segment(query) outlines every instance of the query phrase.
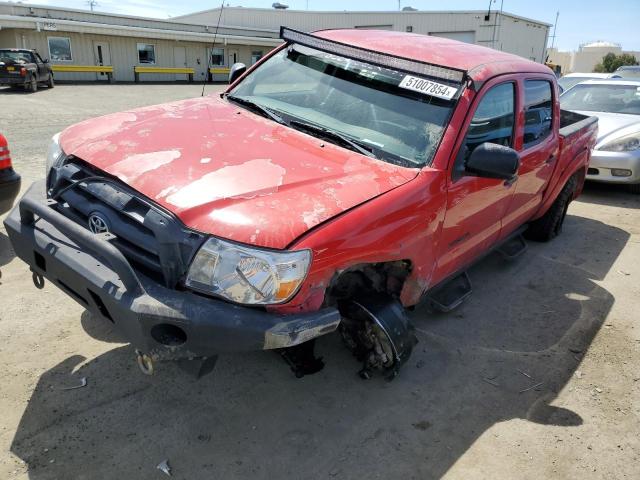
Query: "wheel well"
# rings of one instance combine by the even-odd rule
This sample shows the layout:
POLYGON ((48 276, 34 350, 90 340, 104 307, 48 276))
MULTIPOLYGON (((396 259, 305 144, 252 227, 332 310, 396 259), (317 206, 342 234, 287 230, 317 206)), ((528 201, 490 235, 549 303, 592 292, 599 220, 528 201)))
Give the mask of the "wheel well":
POLYGON ((412 269, 411 261, 407 260, 397 260, 399 261, 362 264, 358 264, 336 273, 327 290, 325 302, 329 304, 334 304, 341 300, 372 292, 385 293, 395 298, 399 297, 405 281, 412 269))

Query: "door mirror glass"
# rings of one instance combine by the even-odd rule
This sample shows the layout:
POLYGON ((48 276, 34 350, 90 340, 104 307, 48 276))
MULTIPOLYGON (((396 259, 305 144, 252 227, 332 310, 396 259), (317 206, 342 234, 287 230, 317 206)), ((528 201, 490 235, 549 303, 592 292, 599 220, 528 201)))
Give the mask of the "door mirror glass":
POLYGON ((517 174, 520 163, 520 156, 515 150, 509 147, 493 143, 485 142, 474 149, 466 163, 465 170, 470 173, 482 177, 509 180, 513 179, 517 174))
POLYGON ((229 77, 229 83, 231 84, 236 80, 243 74, 246 72, 247 68, 245 64, 241 63, 234 63, 231 68, 230 70, 229 77))

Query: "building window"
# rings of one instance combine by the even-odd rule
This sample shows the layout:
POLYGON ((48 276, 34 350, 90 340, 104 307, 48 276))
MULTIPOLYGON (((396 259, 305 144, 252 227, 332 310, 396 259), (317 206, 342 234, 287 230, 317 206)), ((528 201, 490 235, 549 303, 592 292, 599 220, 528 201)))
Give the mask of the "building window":
POLYGON ((48 37, 49 57, 51 61, 62 62, 72 62, 72 53, 71 49, 70 38, 66 37, 48 37))
POLYGON ((138 57, 138 62, 141 64, 156 64, 155 49, 155 45, 149 44, 137 43, 138 57))
POLYGON ((257 62, 261 59, 263 55, 263 51, 252 51, 251 56, 251 64, 255 64, 257 62))
POLYGON ((213 48, 211 52, 211 65, 214 66, 223 66, 225 61, 224 54, 224 49, 222 48, 213 48))
POLYGON ((541 142, 551 134, 553 115, 552 88, 551 84, 547 81, 541 80, 527 80, 525 83, 525 118, 524 141, 524 148, 528 148, 541 142))

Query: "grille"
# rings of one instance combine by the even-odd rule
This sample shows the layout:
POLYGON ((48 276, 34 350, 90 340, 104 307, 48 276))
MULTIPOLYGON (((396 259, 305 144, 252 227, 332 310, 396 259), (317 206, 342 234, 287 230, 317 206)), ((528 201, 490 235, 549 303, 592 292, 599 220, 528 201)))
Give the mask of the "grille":
POLYGON ((49 179, 49 196, 58 199, 58 210, 64 215, 89 229, 89 219, 97 216, 105 222, 108 228, 116 237, 112 242, 135 267, 170 288, 174 288, 183 280, 192 258, 205 239, 203 235, 187 228, 173 215, 116 179, 77 159, 73 158, 53 173, 49 179))

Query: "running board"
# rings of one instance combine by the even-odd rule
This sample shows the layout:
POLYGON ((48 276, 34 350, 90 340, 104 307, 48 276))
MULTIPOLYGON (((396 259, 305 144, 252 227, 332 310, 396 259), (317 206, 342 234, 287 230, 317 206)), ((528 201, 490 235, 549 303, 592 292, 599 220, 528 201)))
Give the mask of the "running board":
POLYGON ((427 295, 426 300, 434 309, 444 313, 450 312, 461 304, 465 299, 471 295, 472 291, 472 284, 466 271, 465 271, 434 290, 427 295))
POLYGON ((497 250, 503 257, 503 258, 508 260, 512 260, 518 257, 524 253, 527 249, 527 244, 522 234, 520 234, 511 238, 500 246, 497 250))

